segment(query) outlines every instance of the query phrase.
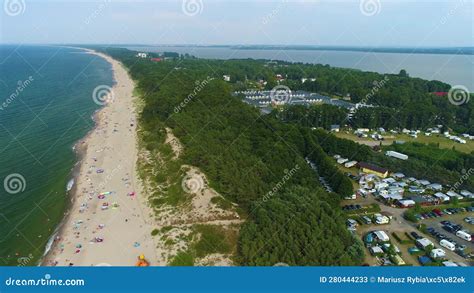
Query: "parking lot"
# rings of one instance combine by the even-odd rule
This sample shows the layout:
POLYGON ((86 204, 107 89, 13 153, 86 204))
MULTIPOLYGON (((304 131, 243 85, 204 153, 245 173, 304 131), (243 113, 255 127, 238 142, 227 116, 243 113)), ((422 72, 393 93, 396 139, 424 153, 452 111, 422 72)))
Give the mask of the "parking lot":
POLYGON ((442 217, 425 219, 421 222, 426 225, 428 231, 427 235, 431 238, 438 243, 441 239, 445 239, 451 242, 456 244, 457 248, 465 246, 464 252, 467 254, 474 251, 474 242, 470 242, 463 239, 455 235, 455 231, 451 232, 442 227, 448 222, 454 225, 461 225, 460 229, 469 231, 472 233, 474 230, 474 224, 470 224, 464 221, 465 218, 471 216, 472 218, 472 213, 458 213, 460 214, 446 215, 442 217))

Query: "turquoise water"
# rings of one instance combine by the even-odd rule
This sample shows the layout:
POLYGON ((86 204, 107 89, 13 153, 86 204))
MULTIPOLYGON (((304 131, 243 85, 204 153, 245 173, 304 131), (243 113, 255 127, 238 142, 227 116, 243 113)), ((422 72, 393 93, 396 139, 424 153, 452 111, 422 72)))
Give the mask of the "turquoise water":
POLYGON ((65 209, 70 201, 66 191, 66 186, 72 175, 71 170, 77 160, 72 148, 75 142, 85 135, 93 126, 92 115, 100 106, 93 102, 92 95, 94 88, 100 85, 113 85, 113 77, 111 67, 105 60, 77 49, 41 46, 0 46, 0 265, 35 265, 43 253, 47 242, 62 218, 65 209))

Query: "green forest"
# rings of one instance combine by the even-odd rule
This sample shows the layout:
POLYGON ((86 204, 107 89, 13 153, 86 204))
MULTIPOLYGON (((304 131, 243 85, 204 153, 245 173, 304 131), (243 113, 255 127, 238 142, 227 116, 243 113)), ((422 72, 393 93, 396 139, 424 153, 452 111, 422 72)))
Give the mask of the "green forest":
MULTIPOLYGON (((104 52, 121 61, 129 70, 145 103, 140 119, 141 128, 157 134, 148 139, 163 140, 163 127, 170 127, 185 147, 183 159, 186 164, 197 166, 208 176, 210 185, 227 198, 239 204, 248 213, 248 218, 241 231, 239 239, 237 261, 243 265, 271 265, 280 262, 302 265, 330 264, 337 265, 358 265, 362 263, 363 255, 359 242, 351 236, 344 223, 345 219, 338 206, 342 197, 352 192, 350 181, 330 163, 330 159, 316 143, 313 136, 306 127, 284 123, 275 117, 262 115, 257 109, 232 96, 232 86, 216 77, 215 68, 205 60, 194 59, 169 61, 161 63, 154 63, 135 59, 133 52, 121 49, 108 49, 104 52), (336 192, 329 194, 322 189, 318 180, 319 175, 326 177, 336 192), (305 161, 306 156, 314 160, 322 174, 317 174, 305 161), (278 241, 273 242, 269 235, 279 234, 278 241), (294 219, 286 226, 282 219, 294 219), (255 228, 260 236, 258 240, 254 238, 255 228), (290 176, 286 176, 292 169, 297 170, 290 176), (272 244, 267 247, 262 247, 265 243, 272 244), (299 222, 308 222, 303 227, 299 222), (297 245, 293 239, 300 239, 297 245), (276 221, 268 221, 269 216, 276 221), (275 192, 275 186, 281 187, 275 192), (282 203, 287 208, 281 209, 282 203)), ((144 144, 150 148, 158 147, 159 141, 149 141, 144 144)))
MULTIPOLYGON (((164 141, 163 128, 169 127, 184 146, 183 160, 187 164, 199 167, 208 177, 210 185, 225 197, 237 203, 248 215, 239 236, 237 261, 242 265, 273 265, 281 262, 293 265, 361 265, 364 257, 361 245, 345 227, 345 218, 340 209, 340 200, 353 192, 351 181, 337 169, 331 156, 336 153, 361 161, 370 161, 385 166, 389 165, 413 175, 429 168, 427 156, 417 155, 415 161, 397 162, 351 141, 337 138, 321 129, 311 129, 316 126, 326 128, 335 121, 344 120, 345 111, 331 106, 323 106, 311 108, 292 107, 266 115, 231 94, 236 90, 245 89, 259 79, 267 80, 266 88, 276 86, 275 73, 283 74, 290 88, 319 92, 323 94, 350 94, 353 101, 362 101, 373 86, 373 80, 384 79, 383 75, 346 69, 338 69, 323 65, 269 63, 264 60, 211 60, 180 56, 158 62, 134 57, 135 52, 117 48, 100 49, 125 64, 137 85, 137 91, 145 102, 140 117, 140 128, 155 135, 147 136, 146 148, 156 149, 164 141), (318 180, 320 175, 328 182, 335 193, 325 192, 318 180), (301 83, 301 77, 315 77, 316 81, 301 83), (222 81, 222 74, 231 75, 231 82, 222 81), (306 158, 316 164, 317 172, 307 164, 306 158)), ((385 88, 377 93, 377 102, 384 107, 401 107, 404 117, 410 117, 424 105, 437 115, 435 122, 444 123, 463 131, 472 130, 472 107, 452 107, 429 92, 449 90, 449 85, 434 81, 429 82, 402 75, 390 75, 385 88)), ((450 164, 468 164, 473 161, 463 159, 461 163, 456 160, 444 160, 432 169, 436 176, 450 178, 459 174, 459 165, 447 174, 445 168, 450 164)), ((416 127, 426 122, 428 118, 399 120, 400 127, 416 127)), ((355 117, 356 124, 365 125, 363 119, 355 117)))

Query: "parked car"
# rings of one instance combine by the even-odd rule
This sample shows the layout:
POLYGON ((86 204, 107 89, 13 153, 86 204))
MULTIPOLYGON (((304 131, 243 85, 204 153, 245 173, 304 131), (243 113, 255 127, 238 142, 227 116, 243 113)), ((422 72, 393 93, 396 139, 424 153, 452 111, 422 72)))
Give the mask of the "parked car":
POLYGON ((460 225, 455 225, 453 226, 452 226, 455 231, 456 232, 463 229, 464 228, 460 225))
POLYGON ((362 219, 363 220, 365 224, 372 224, 372 220, 368 217, 367 216, 363 216, 362 219))
POLYGON ((468 255, 462 250, 456 250, 455 252, 459 255, 464 258, 467 258, 468 255))
POLYGON ((474 217, 468 217, 464 218, 464 221, 470 224, 474 224, 474 217))
POLYGON ((445 225, 444 224, 443 229, 449 232, 454 233, 455 231, 453 227, 449 225, 445 225))
POLYGON ((468 247, 465 245, 458 245, 457 244, 456 249, 460 250, 464 250, 468 247))

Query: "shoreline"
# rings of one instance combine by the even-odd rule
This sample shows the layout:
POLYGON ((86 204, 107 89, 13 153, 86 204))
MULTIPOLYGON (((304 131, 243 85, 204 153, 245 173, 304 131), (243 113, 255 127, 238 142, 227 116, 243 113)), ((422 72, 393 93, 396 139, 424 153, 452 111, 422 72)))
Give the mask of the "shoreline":
POLYGON ((152 265, 156 259, 154 252, 154 242, 150 234, 152 229, 152 215, 148 208, 136 167, 138 156, 138 138, 136 132, 136 110, 134 104, 133 90, 135 85, 129 76, 127 71, 121 63, 102 53, 83 48, 75 48, 104 59, 111 65, 114 82, 111 92, 111 99, 93 114, 95 125, 86 135, 75 143, 73 147, 77 161, 71 172, 74 185, 67 195, 70 199, 63 218, 52 235, 39 262, 39 266, 73 266, 110 265, 129 266, 134 264, 138 255, 144 254, 152 265), (122 246, 120 242, 128 242, 129 250, 122 246), (108 193, 106 197, 97 198, 99 193, 108 193), (52 246, 47 250, 50 242, 52 246), (110 205, 109 200, 114 202, 110 205))
MULTIPOLYGON (((97 120, 94 118, 94 127, 88 131, 86 135, 80 139, 74 144, 72 148, 76 158, 76 162, 71 169, 70 174, 70 180, 74 180, 74 185, 66 194, 69 200, 65 209, 63 219, 60 221, 50 237, 45 247, 43 254, 38 262, 38 266, 44 266, 46 261, 55 247, 55 238, 62 234, 64 226, 68 221, 72 209, 75 202, 76 195, 77 191, 77 183, 78 177, 81 171, 82 161, 86 153, 87 148, 87 144, 80 143, 86 141, 89 136, 96 129, 97 125, 97 120)), ((96 114, 102 110, 98 109, 93 115, 95 117, 96 114)))

